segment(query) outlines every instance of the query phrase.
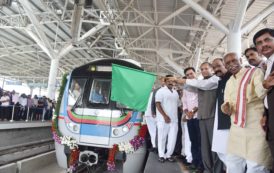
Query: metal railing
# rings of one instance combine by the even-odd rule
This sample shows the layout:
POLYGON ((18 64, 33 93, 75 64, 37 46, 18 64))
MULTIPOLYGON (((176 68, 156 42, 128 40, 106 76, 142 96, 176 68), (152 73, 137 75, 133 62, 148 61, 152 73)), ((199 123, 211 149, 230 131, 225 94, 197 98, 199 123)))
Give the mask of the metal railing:
POLYGON ((53 114, 53 110, 51 109, 42 108, 36 107, 26 107, 14 105, 10 105, 12 106, 0 106, 0 122, 3 121, 7 121, 11 122, 18 121, 26 121, 24 122, 33 121, 40 121, 45 122, 43 121, 51 120, 53 114))

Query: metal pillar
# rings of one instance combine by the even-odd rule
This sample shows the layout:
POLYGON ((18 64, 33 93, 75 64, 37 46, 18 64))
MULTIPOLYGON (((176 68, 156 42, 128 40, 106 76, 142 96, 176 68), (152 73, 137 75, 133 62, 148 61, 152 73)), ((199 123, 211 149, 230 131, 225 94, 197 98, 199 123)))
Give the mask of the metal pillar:
POLYGON ((194 58, 194 62, 193 65, 196 71, 198 70, 199 61, 200 61, 201 52, 201 48, 197 48, 195 54, 194 58))
POLYGON ((32 96, 34 88, 35 87, 30 87, 30 95, 32 96))
POLYGON ((239 31, 235 32, 231 30, 230 31, 227 38, 227 50, 228 54, 230 52, 234 52, 239 56, 237 57, 241 57, 241 32, 239 31))
POLYGON ((3 79, 2 86, 3 91, 4 90, 5 80, 5 76, 3 79))
POLYGON ((47 96, 48 98, 53 99, 55 98, 56 82, 57 73, 58 71, 59 59, 52 59, 51 62, 50 70, 49 75, 48 81, 47 96))
POLYGON ((38 94, 39 98, 41 95, 41 91, 42 87, 40 85, 39 90, 39 96, 38 94))

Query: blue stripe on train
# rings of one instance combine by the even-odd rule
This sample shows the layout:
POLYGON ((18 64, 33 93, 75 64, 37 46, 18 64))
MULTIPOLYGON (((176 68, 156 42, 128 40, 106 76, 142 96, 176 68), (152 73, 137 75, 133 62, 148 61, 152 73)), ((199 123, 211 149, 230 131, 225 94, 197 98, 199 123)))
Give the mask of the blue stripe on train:
MULTIPOLYGON (((81 124, 81 129, 80 134, 83 135, 90 135, 94 136, 109 137, 110 135, 111 128, 110 126, 102 125, 97 125, 85 124, 81 124)), ((137 120, 140 120, 138 119, 137 118, 138 112, 133 112, 132 117, 130 121, 131 122, 135 123, 136 122, 141 122, 137 120)))
POLYGON ((108 137, 110 136, 110 132, 111 128, 110 126, 98 125, 82 124, 81 125, 81 129, 80 134, 83 135, 99 136, 104 137, 108 137))

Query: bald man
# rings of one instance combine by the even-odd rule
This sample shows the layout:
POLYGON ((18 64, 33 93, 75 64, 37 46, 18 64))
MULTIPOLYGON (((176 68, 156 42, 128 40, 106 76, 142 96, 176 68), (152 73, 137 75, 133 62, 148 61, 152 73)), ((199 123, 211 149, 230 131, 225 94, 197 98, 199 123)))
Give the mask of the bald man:
POLYGON ((224 102, 221 108, 223 112, 231 117, 231 125, 229 135, 226 159, 227 173, 244 173, 247 166, 247 173, 269 173, 269 169, 271 168, 271 156, 269 147, 265 139, 265 133, 260 124, 260 120, 264 112, 264 107, 263 100, 267 91, 263 88, 262 84, 264 77, 263 72, 257 68, 248 68, 242 67, 238 57, 236 53, 229 53, 224 57, 225 67, 232 75, 227 82, 224 95, 224 102))

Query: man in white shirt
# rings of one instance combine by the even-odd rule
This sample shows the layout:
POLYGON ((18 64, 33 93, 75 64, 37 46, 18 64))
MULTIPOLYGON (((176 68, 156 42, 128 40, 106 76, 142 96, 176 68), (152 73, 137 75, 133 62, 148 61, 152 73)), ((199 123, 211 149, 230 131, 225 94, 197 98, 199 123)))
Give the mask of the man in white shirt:
POLYGON ((26 118, 26 114, 27 100, 27 96, 24 94, 22 94, 19 98, 20 109, 19 114, 19 119, 22 120, 26 118))
MULTIPOLYGON (((274 30, 269 28, 266 28, 259 31, 255 34, 253 38, 253 42, 257 49, 260 54, 264 55, 267 59, 267 68, 265 74, 265 80, 263 83, 263 85, 268 91, 267 95, 264 100, 265 111, 265 115, 262 119, 261 124, 264 128, 266 125, 267 133, 267 138, 271 152, 272 156, 272 161, 273 159, 274 160, 274 105, 274 91, 273 86, 269 85, 268 84, 269 81, 274 72, 274 62, 274 30)), ((274 161, 273 161, 272 166, 272 171, 274 171, 274 161)))
POLYGON ((176 141, 178 129, 178 108, 180 105, 180 101, 179 96, 176 90, 173 89, 174 77, 171 75, 167 75, 165 78, 165 82, 166 86, 159 89, 156 94, 155 98, 156 106, 157 110, 156 111, 157 124, 158 134, 158 147, 159 161, 163 163, 166 159, 171 162, 175 161, 173 157, 171 157, 172 153, 173 153, 176 141), (165 146, 167 141, 167 149, 165 146))

